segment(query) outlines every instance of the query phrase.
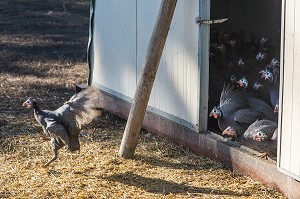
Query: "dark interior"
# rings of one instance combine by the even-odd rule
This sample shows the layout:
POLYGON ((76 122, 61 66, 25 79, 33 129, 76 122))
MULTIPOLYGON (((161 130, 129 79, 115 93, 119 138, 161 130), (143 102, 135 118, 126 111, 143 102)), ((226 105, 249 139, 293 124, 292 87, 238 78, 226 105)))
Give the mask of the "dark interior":
MULTIPOLYGON (((248 78, 249 87, 244 91, 249 94, 254 81, 262 83, 264 90, 261 99, 263 100, 274 109, 270 98, 266 93, 270 92, 270 82, 261 77, 260 71, 265 69, 271 62, 274 58, 279 61, 280 57, 281 18, 281 1, 267 0, 211 0, 211 19, 217 19, 228 18, 228 21, 220 24, 215 24, 211 25, 210 47, 210 67, 209 98, 209 113, 220 101, 220 97, 224 83, 236 86, 233 82, 233 76, 237 81, 244 77, 248 78), (263 60, 258 60, 257 55, 261 52, 265 55, 263 60), (239 60, 242 60, 247 69, 239 66, 239 60)), ((235 140, 260 152, 266 152, 274 159, 276 159, 276 152, 277 140, 256 142, 251 139, 245 139, 241 134, 235 140)), ((209 116, 208 123, 208 129, 218 134, 223 134, 218 125, 217 119, 209 116)), ((278 67, 276 72, 279 73, 278 67)), ((280 83, 278 78, 277 82, 280 83)))

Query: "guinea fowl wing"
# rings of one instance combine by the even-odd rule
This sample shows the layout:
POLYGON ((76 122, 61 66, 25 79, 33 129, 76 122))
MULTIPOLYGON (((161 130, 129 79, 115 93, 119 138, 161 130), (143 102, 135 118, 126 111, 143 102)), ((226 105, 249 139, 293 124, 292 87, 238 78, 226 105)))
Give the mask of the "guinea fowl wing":
POLYGON ((274 111, 271 106, 270 107, 267 103, 260 99, 252 97, 248 97, 249 105, 251 109, 262 112, 263 114, 263 118, 268 120, 275 121, 279 121, 275 113, 274 115, 274 111))
POLYGON ((218 119, 218 124, 221 131, 225 131, 228 127, 232 127, 236 132, 237 135, 240 135, 244 133, 248 126, 256 120, 261 118, 262 116, 263 115, 259 112, 254 110, 248 109, 241 109, 237 111, 233 113, 233 114, 221 119, 218 119))
POLYGON ((237 122, 248 125, 252 124, 255 121, 262 118, 263 116, 264 115, 260 112, 252 109, 241 109, 237 111, 234 118, 234 121, 237 122))
POLYGON ((55 111, 56 114, 61 122, 68 130, 70 137, 74 136, 76 137, 79 135, 81 127, 89 123, 96 117, 101 114, 102 110, 100 104, 100 99, 101 95, 99 90, 95 88, 90 86, 84 90, 72 96, 70 100, 62 106, 55 111))
POLYGON ((223 115, 226 116, 233 114, 235 112, 240 109, 247 108, 249 105, 244 93, 241 90, 237 89, 233 86, 228 85, 224 85, 223 90, 220 97, 220 102, 219 106, 222 111, 223 115))

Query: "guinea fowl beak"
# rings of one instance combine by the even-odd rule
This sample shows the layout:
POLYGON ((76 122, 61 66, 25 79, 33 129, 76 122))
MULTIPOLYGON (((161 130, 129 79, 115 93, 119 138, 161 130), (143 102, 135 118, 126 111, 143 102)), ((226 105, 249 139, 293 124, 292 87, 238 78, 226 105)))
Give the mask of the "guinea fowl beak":
POLYGON ((244 87, 244 86, 243 82, 239 80, 238 82, 237 80, 237 82, 239 86, 240 87, 244 87))
POLYGON ((274 109, 274 113, 278 113, 279 111, 279 106, 277 104, 274 109))
POLYGON ((216 120, 218 117, 218 116, 212 112, 210 112, 209 117, 214 117, 216 120))
POLYGON ((233 128, 229 126, 229 127, 226 128, 222 133, 222 135, 227 135, 233 138, 237 138, 237 135, 235 129, 233 129, 233 128))
POLYGON ((269 78, 265 75, 265 71, 263 70, 259 72, 261 74, 261 78, 264 78, 266 80, 269 78))
POLYGON ((256 135, 253 137, 253 141, 254 140, 259 142, 265 140, 263 138, 258 135, 256 135))
POLYGON ((29 108, 31 106, 28 102, 24 102, 22 105, 22 107, 29 108))

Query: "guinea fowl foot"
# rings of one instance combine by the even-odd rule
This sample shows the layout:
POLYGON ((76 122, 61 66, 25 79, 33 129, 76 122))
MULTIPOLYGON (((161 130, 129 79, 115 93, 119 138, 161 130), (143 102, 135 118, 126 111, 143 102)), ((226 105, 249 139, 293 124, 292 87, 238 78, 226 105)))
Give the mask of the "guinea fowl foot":
POLYGON ((57 159, 57 154, 53 156, 51 160, 49 160, 45 165, 44 163, 43 167, 46 167, 51 163, 57 159))
POLYGON ((264 152, 260 154, 259 153, 258 157, 268 160, 269 158, 269 154, 266 152, 264 152))
POLYGON ((49 141, 51 139, 41 134, 40 136, 39 134, 39 140, 44 141, 49 141))

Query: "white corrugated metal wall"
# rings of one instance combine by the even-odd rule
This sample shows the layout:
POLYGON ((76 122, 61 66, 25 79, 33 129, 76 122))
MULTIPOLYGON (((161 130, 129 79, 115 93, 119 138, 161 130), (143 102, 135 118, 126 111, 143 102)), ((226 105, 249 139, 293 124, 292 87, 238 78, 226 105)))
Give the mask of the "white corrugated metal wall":
POLYGON ((280 169, 284 172, 299 180, 300 180, 300 113, 300 49, 300 11, 300 2, 295 0, 290 1, 285 1, 285 7, 283 6, 285 10, 284 40, 283 65, 284 70, 282 70, 283 74, 282 96, 281 123, 281 132, 280 141, 279 160, 278 164, 280 169))
MULTIPOLYGON (((92 78, 92 84, 97 86, 103 90, 125 100, 130 101, 133 97, 139 76, 142 69, 148 45, 160 6, 162 0, 140 0, 136 1, 126 0, 97 0, 95 4, 94 27, 92 47, 92 63, 93 67, 92 78)), ((198 36, 199 26, 195 23, 195 19, 199 14, 199 0, 178 0, 177 5, 157 75, 151 95, 148 110, 182 124, 194 130, 198 130, 199 116, 199 76, 198 53, 198 36)))
POLYGON ((136 74, 136 17, 135 13, 136 9, 136 3, 131 0, 97 0, 95 3, 95 8, 92 49, 92 66, 93 64, 92 80, 93 84, 97 84, 102 89, 110 93, 117 93, 122 94, 123 97, 132 97, 134 94, 137 79, 136 74))
MULTIPOLYGON (((197 124, 198 117, 197 113, 198 105, 198 86, 199 82, 198 77, 198 26, 195 22, 195 19, 198 15, 198 0, 188 0, 190 1, 179 0, 173 17, 172 22, 156 78, 150 99, 149 104, 154 109, 151 111, 167 113, 190 122, 193 124, 197 124)), ((137 54, 138 77, 142 69, 148 45, 159 9, 161 0, 139 0, 137 3, 137 54)))

